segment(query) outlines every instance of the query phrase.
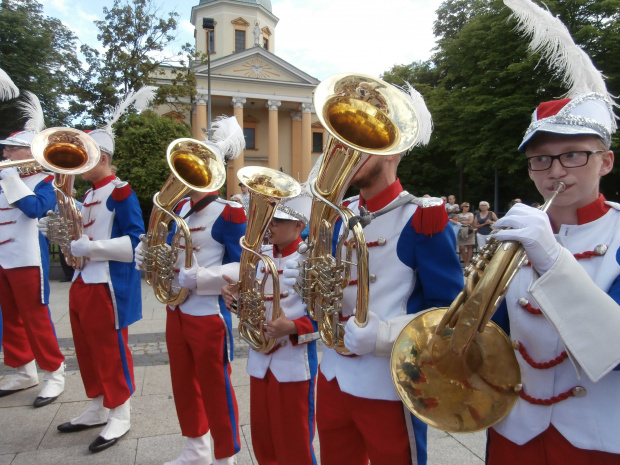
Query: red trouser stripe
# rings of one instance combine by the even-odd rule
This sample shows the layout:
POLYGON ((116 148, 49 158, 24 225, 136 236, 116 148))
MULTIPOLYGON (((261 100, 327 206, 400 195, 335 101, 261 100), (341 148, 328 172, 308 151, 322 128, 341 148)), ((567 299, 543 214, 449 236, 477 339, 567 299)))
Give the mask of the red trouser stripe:
POLYGON ((239 439, 238 408, 234 390, 230 381, 231 366, 228 362, 226 347, 226 330, 224 322, 219 315, 199 316, 186 315, 179 310, 174 311, 167 308, 166 339, 169 357, 174 400, 183 436, 195 438, 204 435, 210 430, 214 441, 214 454, 216 459, 231 457, 240 450, 239 439))
POLYGON ((39 267, 27 267, 8 269, 0 268, 0 307, 2 311, 3 325, 3 333, 2 344, 4 348, 4 363, 8 366, 15 368, 26 364, 35 359, 41 369, 51 372, 57 370, 65 359, 59 348, 53 324, 48 306, 41 303, 41 279, 39 267))
POLYGON ((305 381, 293 382, 279 382, 269 369, 264 379, 250 377, 250 417, 253 449, 259 465, 311 465, 316 464, 312 443, 314 432, 314 379, 305 381))
POLYGON ((87 396, 93 398, 103 394, 104 398, 103 405, 108 408, 118 407, 128 400, 135 388, 132 357, 128 345, 128 327, 116 331, 114 311, 109 288, 106 283, 86 284, 80 277, 72 283, 69 294, 69 302, 70 318, 77 359, 87 396))
POLYGON ((547 430, 523 445, 519 446, 498 433, 493 428, 489 429, 487 448, 487 465, 525 465, 571 464, 588 465, 620 465, 620 455, 601 451, 581 449, 574 446, 554 428, 551 424, 547 430))
POLYGON ((336 465, 340 464, 355 465, 367 465, 369 460, 375 465, 404 465, 412 463, 409 438, 402 403, 398 401, 391 401, 362 398, 350 395, 341 391, 336 379, 328 381, 319 370, 317 393, 317 426, 320 443, 320 456, 322 465, 336 465))

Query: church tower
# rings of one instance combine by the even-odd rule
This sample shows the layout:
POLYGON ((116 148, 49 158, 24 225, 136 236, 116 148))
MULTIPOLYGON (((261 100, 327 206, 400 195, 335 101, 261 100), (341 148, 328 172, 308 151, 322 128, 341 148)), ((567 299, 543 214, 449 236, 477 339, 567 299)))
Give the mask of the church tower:
MULTIPOLYGON (((283 171, 300 181, 305 181, 314 162, 321 153, 324 134, 314 112, 311 95, 320 81, 276 55, 276 29, 279 19, 273 14, 270 0, 199 0, 199 4, 192 8, 191 21, 195 28, 195 46, 197 51, 205 53, 210 50, 211 112, 212 118, 222 115, 235 116, 244 130, 247 150, 228 166, 227 196, 240 191, 235 173, 243 166, 266 166, 283 171), (206 29, 202 26, 212 25, 213 29, 206 29)), ((198 96, 193 103, 193 114, 184 118, 192 125, 193 138, 204 139, 202 128, 207 126, 208 78, 209 73, 207 64, 199 64, 190 70, 196 75, 198 96)))

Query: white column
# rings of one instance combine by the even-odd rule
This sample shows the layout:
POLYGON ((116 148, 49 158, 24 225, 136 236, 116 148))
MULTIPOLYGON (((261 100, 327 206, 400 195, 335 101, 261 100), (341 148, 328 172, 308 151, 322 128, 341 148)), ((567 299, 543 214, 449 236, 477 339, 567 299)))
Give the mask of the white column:
POLYGON ((314 106, 310 103, 303 103, 301 106, 302 119, 301 126, 301 178, 302 182, 306 181, 312 168, 312 161, 311 157, 312 143, 311 120, 311 115, 314 111, 314 106))
MULTIPOLYGON (((241 168, 245 166, 244 157, 244 151, 242 151, 240 155, 229 164, 227 180, 227 191, 229 199, 232 194, 240 193, 241 191, 239 185, 238 187, 239 182, 236 174, 241 168)), ((243 109, 246 102, 246 98, 240 97, 232 97, 232 103, 234 110, 234 115, 236 118, 239 125, 243 128, 243 109)))
POLYGON ((278 108, 281 104, 281 101, 277 100, 268 100, 266 106, 269 111, 269 133, 268 156, 268 166, 273 169, 279 169, 278 154, 278 108))

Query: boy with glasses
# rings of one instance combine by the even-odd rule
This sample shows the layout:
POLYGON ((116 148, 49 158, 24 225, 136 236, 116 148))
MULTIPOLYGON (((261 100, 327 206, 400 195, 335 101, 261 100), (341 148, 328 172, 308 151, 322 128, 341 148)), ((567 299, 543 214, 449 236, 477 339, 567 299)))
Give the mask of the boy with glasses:
POLYGON ((541 50, 551 65, 573 87, 568 91, 569 98, 541 103, 535 111, 519 150, 525 152, 529 175, 544 198, 549 199, 557 188, 559 193, 545 212, 518 203, 494 225, 496 229, 506 228, 493 235, 496 239, 518 241, 523 245, 530 265, 521 268, 509 288, 504 303, 493 318, 511 334, 521 372, 522 385, 516 405, 504 419, 489 430, 487 465, 541 464, 620 464, 620 405, 617 400, 620 383, 620 340, 617 333, 620 326, 620 204, 607 201, 599 191, 600 178, 613 170, 614 153, 610 150, 612 135, 617 129, 613 98, 607 92, 601 75, 581 49, 572 43, 564 25, 547 11, 530 2, 505 1, 517 17, 520 29, 534 35, 531 47, 541 50), (579 63, 567 61, 566 56, 579 58, 579 63), (557 44, 561 34, 563 43, 557 44))

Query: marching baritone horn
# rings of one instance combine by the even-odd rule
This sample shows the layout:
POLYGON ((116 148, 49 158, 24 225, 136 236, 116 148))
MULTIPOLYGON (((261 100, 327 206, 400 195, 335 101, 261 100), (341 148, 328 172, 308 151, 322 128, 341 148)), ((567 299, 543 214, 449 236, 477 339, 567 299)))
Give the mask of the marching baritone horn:
POLYGON ((35 169, 37 164, 50 171, 55 172, 53 185, 56 193, 58 213, 48 212, 49 219, 47 224, 49 240, 58 244, 64 256, 67 263, 76 269, 81 270, 86 263, 86 257, 74 257, 71 252, 70 242, 79 239, 83 233, 83 226, 81 212, 76 206, 73 194, 73 184, 76 175, 82 174, 94 168, 99 162, 101 154, 99 146, 91 136, 77 129, 59 127, 45 129, 37 134, 31 142, 31 151, 35 160, 29 169, 35 169))
POLYGON ((291 177, 274 169, 259 167, 244 167, 238 171, 237 177, 251 192, 247 218, 246 234, 239 240, 242 250, 240 261, 239 280, 239 291, 237 313, 239 320, 239 334, 255 351, 266 353, 273 349, 277 339, 265 337, 263 327, 266 320, 265 297, 264 287, 267 279, 271 278, 273 283, 273 292, 272 321, 280 317, 280 296, 278 270, 271 258, 260 253, 264 237, 281 200, 298 196, 301 192, 301 185, 291 177), (262 281, 256 278, 257 264, 262 261, 266 267, 262 281))
MULTIPOLYGON (((523 246, 517 241, 499 241, 491 237, 465 272, 466 286, 449 307, 432 309, 417 316, 407 324, 397 338, 391 353, 391 374, 396 390, 406 407, 417 417, 429 425, 447 432, 467 433, 486 429, 503 419, 516 404, 521 388, 520 370, 513 345, 507 335, 490 319, 501 303, 511 282, 526 259, 523 246)), ((555 197, 565 189, 565 184, 558 182, 552 195, 540 209, 546 211, 555 197)))
POLYGON ((180 247, 185 247, 185 269, 192 268, 193 259, 191 234, 186 222, 172 211, 174 206, 191 191, 206 192, 216 191, 224 184, 226 177, 226 169, 216 152, 205 143, 189 138, 181 138, 170 143, 167 149, 167 160, 171 173, 160 191, 153 196, 154 205, 151 213, 147 233, 140 238, 145 245, 143 266, 146 274, 145 280, 153 289, 156 297, 160 302, 173 306, 178 305, 187 299, 188 289, 173 287, 174 269, 180 247), (176 222, 177 229, 169 245, 167 242, 169 231, 168 225, 172 221, 176 222), (182 239, 185 245, 179 244, 182 239))
POLYGON ((358 74, 337 74, 321 82, 315 91, 314 104, 319 121, 328 132, 329 137, 316 178, 308 180, 313 197, 309 227, 308 245, 300 244, 299 252, 309 254, 301 267, 296 289, 308 306, 309 315, 317 321, 320 335, 326 346, 344 354, 350 353, 344 345, 344 325, 341 321, 343 289, 349 285, 353 251, 357 253, 357 303, 354 322, 361 327, 367 324, 369 275, 368 266, 368 253, 361 224, 349 225, 349 220, 354 216, 352 211, 340 205, 353 177, 362 165, 372 156, 400 155, 412 148, 419 136, 419 119, 413 104, 406 94, 391 84, 369 76, 358 74), (336 252, 332 256, 332 239, 338 218, 343 219, 336 252), (347 240, 346 258, 342 258, 342 247, 347 240), (348 237, 351 231, 354 238, 348 237))

